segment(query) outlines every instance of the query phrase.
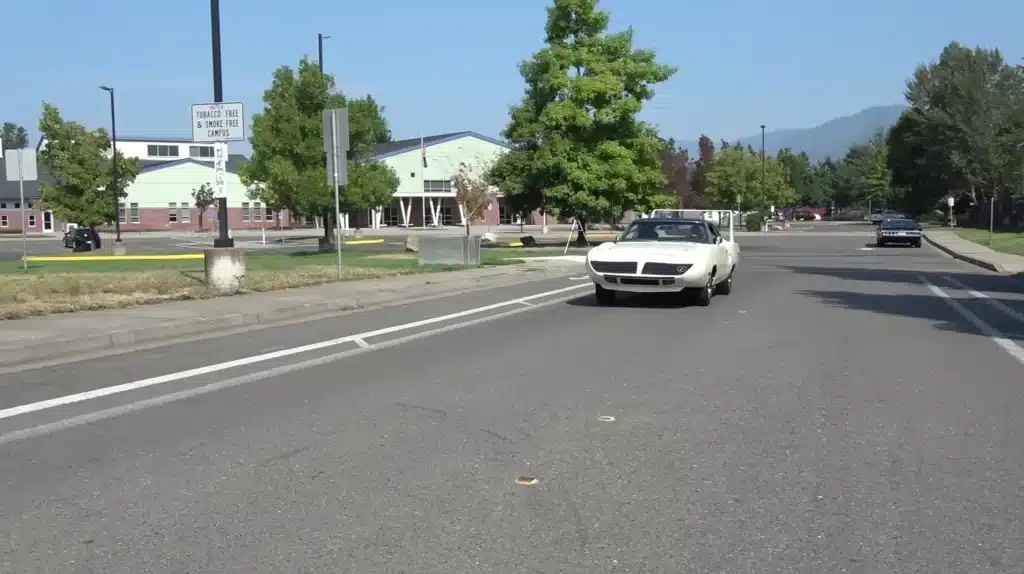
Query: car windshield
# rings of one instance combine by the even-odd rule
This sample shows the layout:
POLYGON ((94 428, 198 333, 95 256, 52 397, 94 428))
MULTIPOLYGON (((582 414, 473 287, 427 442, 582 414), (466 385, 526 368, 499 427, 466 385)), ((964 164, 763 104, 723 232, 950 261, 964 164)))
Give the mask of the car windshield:
POLYGON ((919 225, 915 220, 907 219, 897 218, 895 219, 886 219, 883 223, 882 228, 909 229, 915 228, 919 225))
POLYGON ((703 243, 710 243, 711 240, 706 227, 703 223, 690 221, 659 221, 639 220, 633 222, 629 228, 623 233, 619 240, 621 242, 646 241, 669 241, 703 243))

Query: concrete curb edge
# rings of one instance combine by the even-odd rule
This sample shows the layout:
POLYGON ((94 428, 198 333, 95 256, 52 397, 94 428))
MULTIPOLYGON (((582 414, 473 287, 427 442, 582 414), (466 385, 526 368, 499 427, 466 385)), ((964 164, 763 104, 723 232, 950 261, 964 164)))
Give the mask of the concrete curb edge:
MULTIPOLYGON (((129 330, 111 332, 103 336, 86 339, 78 338, 56 339, 15 348, 0 349, 0 368, 11 368, 43 361, 57 357, 150 343, 196 335, 212 334, 250 325, 264 325, 269 326, 279 323, 290 323, 297 319, 316 320, 317 316, 322 316, 349 311, 376 309, 458 295, 555 278, 548 274, 532 277, 518 273, 502 273, 475 278, 470 285, 463 284, 451 289, 428 295, 417 295, 381 300, 372 296, 364 299, 332 299, 275 309, 231 314, 217 317, 203 318, 129 330), (511 282, 489 283, 485 280, 496 277, 513 278, 511 282)), ((567 276, 573 274, 567 270, 567 276)))
POLYGON ((968 255, 960 253, 939 242, 932 238, 925 231, 924 237, 929 244, 954 258, 991 271, 1002 274, 1009 275, 1008 271, 1000 265, 968 255))

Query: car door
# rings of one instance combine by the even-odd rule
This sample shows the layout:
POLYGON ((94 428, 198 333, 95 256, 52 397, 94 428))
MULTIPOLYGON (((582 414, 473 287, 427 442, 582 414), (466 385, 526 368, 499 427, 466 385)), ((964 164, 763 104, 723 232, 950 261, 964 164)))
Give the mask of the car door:
POLYGON ((731 267, 731 259, 728 242, 722 237, 715 226, 710 223, 706 223, 713 245, 712 249, 714 254, 715 264, 719 270, 725 270, 731 267))

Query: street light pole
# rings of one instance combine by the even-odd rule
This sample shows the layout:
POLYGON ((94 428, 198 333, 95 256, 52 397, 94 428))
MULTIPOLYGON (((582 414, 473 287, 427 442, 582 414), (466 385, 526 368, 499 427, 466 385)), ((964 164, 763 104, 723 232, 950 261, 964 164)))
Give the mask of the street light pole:
POLYGON ((766 202, 766 166, 765 143, 765 124, 760 125, 761 131, 761 158, 762 162, 761 179, 761 188, 762 212, 765 212, 766 202))
POLYGON ((214 102, 223 102, 222 66, 221 59, 220 9, 219 8, 219 0, 210 0, 211 18, 212 54, 213 79, 214 87, 214 102))
POLYGON ((109 93, 111 124, 111 145, 112 153, 111 158, 112 168, 112 179, 111 179, 115 211, 114 225, 115 227, 115 251, 118 244, 122 243, 120 224, 119 167, 117 161, 116 116, 115 107, 115 95, 113 87, 103 86, 99 88, 109 93))
POLYGON ((324 67, 323 44, 324 40, 330 38, 330 36, 326 36, 322 33, 318 33, 318 60, 319 70, 322 75, 324 72, 324 67))

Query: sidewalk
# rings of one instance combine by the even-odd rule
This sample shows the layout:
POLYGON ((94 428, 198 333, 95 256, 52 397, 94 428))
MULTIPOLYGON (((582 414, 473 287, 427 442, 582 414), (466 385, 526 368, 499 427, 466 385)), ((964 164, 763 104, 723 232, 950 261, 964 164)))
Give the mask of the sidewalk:
POLYGON ((538 262, 508 266, 404 276, 387 279, 352 281, 285 290, 127 308, 123 309, 60 314, 16 320, 0 321, 0 366, 11 366, 85 352, 171 339, 258 324, 268 324, 341 311, 401 304, 407 302, 498 288, 571 275, 580 271, 580 267, 558 262, 538 262))
POLYGON ((995 251, 987 247, 962 238, 951 230, 926 230, 924 237, 932 245, 955 258, 995 272, 1009 275, 1024 274, 1024 257, 995 251))

